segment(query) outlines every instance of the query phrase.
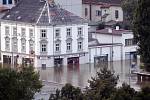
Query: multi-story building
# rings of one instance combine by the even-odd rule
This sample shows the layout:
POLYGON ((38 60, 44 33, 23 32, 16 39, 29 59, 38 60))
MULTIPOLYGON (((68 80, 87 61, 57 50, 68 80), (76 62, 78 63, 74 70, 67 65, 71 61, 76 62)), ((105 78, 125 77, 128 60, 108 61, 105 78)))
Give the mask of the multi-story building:
POLYGON ((82 0, 83 5, 82 10, 83 10, 82 17, 89 20, 97 22, 95 21, 99 21, 108 22, 113 20, 114 21, 123 21, 123 11, 121 7, 121 0, 82 0))
POLYGON ((57 3, 64 8, 76 14, 76 15, 80 16, 85 19, 95 22, 100 21, 101 23, 101 21, 105 22, 114 21, 123 21, 123 11, 121 7, 121 0, 53 0, 57 3))
POLYGON ((46 0, 22 0, 18 3, 16 7, 14 7, 2 18, 1 23, 1 52, 2 62, 5 63, 15 64, 34 63, 35 68, 36 67, 51 67, 55 65, 61 64, 66 65, 71 63, 78 64, 83 64, 88 62, 88 24, 81 18, 59 7, 53 3, 49 2, 46 0))
POLYGON ((106 58, 109 61, 126 60, 133 59, 137 59, 137 43, 134 38, 133 33, 131 30, 127 30, 119 29, 118 25, 116 28, 117 29, 112 29, 108 28, 100 30, 98 30, 88 33, 91 34, 91 37, 89 37, 89 60, 92 64, 94 61, 94 59, 102 59, 106 58))
MULTIPOLYGON (((13 7, 15 4, 15 0, 0 0, 0 7, 4 7, 9 9, 13 7)), ((18 0, 16 0, 16 1, 17 1, 18 0)))

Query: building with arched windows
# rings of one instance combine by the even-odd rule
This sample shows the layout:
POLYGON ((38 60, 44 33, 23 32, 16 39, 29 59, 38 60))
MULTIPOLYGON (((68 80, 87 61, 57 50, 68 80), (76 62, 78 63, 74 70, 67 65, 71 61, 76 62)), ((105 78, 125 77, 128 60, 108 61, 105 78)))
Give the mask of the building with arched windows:
POLYGON ((1 20, 1 52, 2 62, 6 64, 14 64, 12 65, 21 64, 34 63, 35 68, 36 67, 51 67, 57 65, 77 64, 81 64, 88 63, 88 23, 83 19, 66 10, 63 9, 54 3, 49 2, 46 0, 21 0, 18 4, 9 11, 1 20))

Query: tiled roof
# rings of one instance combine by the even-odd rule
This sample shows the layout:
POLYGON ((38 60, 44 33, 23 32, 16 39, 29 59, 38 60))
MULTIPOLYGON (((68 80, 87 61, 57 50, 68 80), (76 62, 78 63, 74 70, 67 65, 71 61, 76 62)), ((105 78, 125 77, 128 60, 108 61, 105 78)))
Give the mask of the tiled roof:
POLYGON ((39 25, 46 25, 53 24, 57 25, 58 24, 60 25, 65 24, 69 24, 84 23, 85 21, 81 18, 61 8, 54 4, 49 4, 44 1, 42 3, 41 0, 22 0, 15 6, 17 7, 14 7, 1 19, 9 21, 15 21, 27 23, 33 23, 39 25))
POLYGON ((96 30, 97 35, 98 34, 103 34, 110 35, 114 34, 112 35, 118 35, 119 36, 123 34, 121 33, 131 32, 131 30, 127 30, 121 29, 117 30, 113 29, 112 32, 112 33, 107 32, 110 30, 108 28, 104 28, 106 29, 96 30))
POLYGON ((82 3, 85 4, 91 4, 89 3, 94 4, 100 5, 107 4, 108 7, 108 3, 110 5, 121 5, 121 0, 82 0, 82 3))

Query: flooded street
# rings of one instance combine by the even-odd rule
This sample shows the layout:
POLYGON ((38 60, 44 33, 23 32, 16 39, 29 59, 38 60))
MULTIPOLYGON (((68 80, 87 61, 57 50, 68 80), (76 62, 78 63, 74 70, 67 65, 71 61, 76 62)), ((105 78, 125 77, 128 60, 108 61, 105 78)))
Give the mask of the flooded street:
POLYGON ((74 85, 75 86, 83 87, 88 86, 88 82, 87 81, 93 76, 95 76, 97 71, 99 71, 100 68, 109 66, 108 67, 111 71, 115 71, 115 74, 118 75, 119 75, 119 82, 125 82, 129 84, 132 84, 132 82, 136 81, 136 77, 133 77, 134 76, 129 74, 131 69, 130 61, 122 61, 124 62, 119 61, 115 61, 114 63, 110 62, 107 64, 103 64, 94 66, 94 64, 87 64, 76 66, 75 65, 71 66, 65 66, 57 67, 42 69, 43 68, 38 69, 40 73, 40 79, 48 82, 52 82, 64 84, 66 83, 70 83, 74 85), (132 77, 128 77, 131 76, 133 76, 132 77))
MULTIPOLYGON (((100 68, 109 66, 108 67, 111 71, 115 71, 115 74, 120 76, 119 77, 118 86, 121 86, 122 83, 125 82, 130 85, 137 90, 139 90, 140 89, 138 85, 136 83, 137 79, 136 75, 130 74, 131 66, 131 62, 129 61, 115 61, 114 63, 110 62, 106 64, 96 65, 94 67, 94 64, 87 64, 76 66, 66 66, 58 67, 48 68, 44 69, 40 68, 38 70, 40 74, 40 78, 43 82, 45 86, 42 88, 46 88, 42 91, 46 90, 43 94, 46 95, 47 92, 46 91, 53 92, 49 90, 51 89, 61 88, 64 84, 69 83, 70 83, 75 86, 80 87, 82 89, 89 85, 88 82, 89 78, 90 80, 93 75, 93 77, 95 76, 97 71, 99 71, 100 68)), ((135 70, 136 68, 137 70, 140 69, 136 66, 135 70)))

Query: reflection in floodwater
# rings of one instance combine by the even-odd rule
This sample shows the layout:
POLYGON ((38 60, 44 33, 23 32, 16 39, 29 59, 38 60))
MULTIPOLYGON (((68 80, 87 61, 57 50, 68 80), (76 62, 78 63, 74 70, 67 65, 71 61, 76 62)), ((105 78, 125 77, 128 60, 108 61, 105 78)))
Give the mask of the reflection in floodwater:
POLYGON ((88 86, 88 82, 87 81, 92 78, 91 77, 95 76, 97 71, 99 71, 99 69, 104 67, 108 67, 109 70, 114 71, 116 75, 119 75, 119 85, 120 87, 121 83, 125 82, 131 85, 136 86, 136 76, 130 75, 130 71, 131 65, 130 61, 113 61, 115 62, 102 63, 98 65, 90 64, 77 65, 67 66, 62 66, 51 68, 46 68, 45 70, 39 69, 40 75, 41 80, 44 80, 48 82, 55 82, 64 84, 66 83, 70 83, 74 85, 75 86, 83 87, 88 86))

